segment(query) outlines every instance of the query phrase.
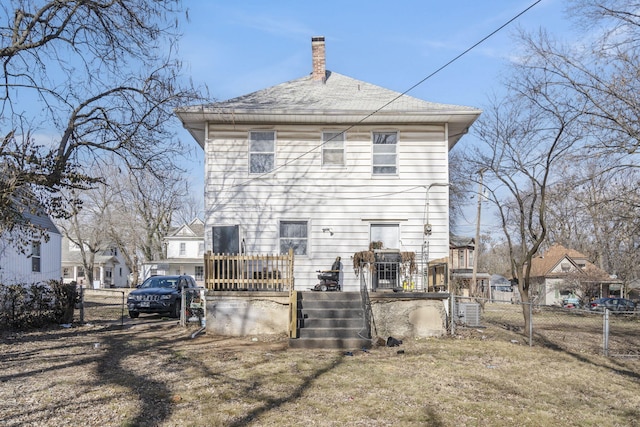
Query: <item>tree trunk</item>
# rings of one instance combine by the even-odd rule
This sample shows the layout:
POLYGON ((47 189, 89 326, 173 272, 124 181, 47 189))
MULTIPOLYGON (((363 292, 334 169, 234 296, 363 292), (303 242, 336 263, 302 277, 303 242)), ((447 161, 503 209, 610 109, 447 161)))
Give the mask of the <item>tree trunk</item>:
POLYGON ((532 311, 530 306, 531 304, 531 300, 529 292, 529 285, 528 281, 523 280, 519 280, 518 284, 518 288, 520 293, 521 303, 522 311, 523 309, 524 327, 523 334, 528 337, 532 321, 531 316, 532 311))

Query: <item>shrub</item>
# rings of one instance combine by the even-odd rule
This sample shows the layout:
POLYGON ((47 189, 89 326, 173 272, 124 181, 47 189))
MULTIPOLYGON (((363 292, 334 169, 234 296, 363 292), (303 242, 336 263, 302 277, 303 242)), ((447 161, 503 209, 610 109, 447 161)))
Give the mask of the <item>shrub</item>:
POLYGON ((35 328, 54 323, 71 323, 73 319, 74 308, 78 298, 78 294, 75 283, 65 284, 60 281, 54 281, 26 284, 0 285, 0 326, 19 329, 35 328))

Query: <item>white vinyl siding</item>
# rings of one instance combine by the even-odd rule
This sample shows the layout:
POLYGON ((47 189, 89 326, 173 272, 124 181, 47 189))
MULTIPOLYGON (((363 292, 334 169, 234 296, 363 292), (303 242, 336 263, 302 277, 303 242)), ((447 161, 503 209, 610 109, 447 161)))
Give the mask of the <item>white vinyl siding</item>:
POLYGON ((275 168, 275 132, 271 131, 251 131, 249 134, 249 169, 251 174, 258 174, 270 172, 275 168))
POLYGON ((322 135, 323 142, 322 149, 322 166, 345 166, 345 137, 344 132, 333 132, 325 131, 322 135))
POLYGON ((15 284, 35 283, 53 280, 60 280, 63 275, 61 260, 61 250, 62 246, 60 234, 54 233, 49 233, 49 241, 34 242, 25 253, 17 250, 12 246, 0 238, 0 278, 0 282, 6 285, 15 284))
MULTIPOLYGON (((322 167, 322 151, 318 146, 324 131, 341 130, 341 126, 293 123, 278 126, 276 133, 278 171, 248 182, 247 135, 256 128, 251 125, 237 124, 232 127, 226 124, 208 125, 208 142, 205 149, 206 167, 206 250, 211 250, 211 227, 223 224, 240 224, 241 238, 245 242, 247 254, 281 253, 280 222, 284 220, 307 220, 307 254, 296 258, 294 265, 297 289, 306 289, 317 282, 316 270, 329 268, 337 256, 348 261, 356 251, 368 250, 370 240, 370 224, 400 224, 402 245, 398 249, 415 252, 419 258, 424 243, 425 187, 431 182, 448 182, 448 149, 445 125, 384 127, 360 125, 345 132, 345 167, 322 167), (372 133, 397 131, 397 175, 372 175, 372 133), (323 228, 330 228, 334 233, 323 232, 323 228), (391 176, 395 179, 379 179, 391 176)), ((429 193, 428 213, 433 232, 429 239, 430 260, 449 256, 448 233, 448 187, 433 186, 429 193)), ((346 290, 359 289, 359 278, 353 274, 344 274, 346 290)))
POLYGON ((398 173, 397 160, 397 132, 373 132, 373 175, 394 175, 398 173))

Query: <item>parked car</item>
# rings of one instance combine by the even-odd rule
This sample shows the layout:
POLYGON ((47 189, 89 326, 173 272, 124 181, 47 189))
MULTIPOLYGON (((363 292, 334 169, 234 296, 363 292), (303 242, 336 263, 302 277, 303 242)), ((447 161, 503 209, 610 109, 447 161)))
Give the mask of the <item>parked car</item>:
POLYGON ((562 305, 563 308, 567 308, 571 309, 578 308, 581 306, 580 299, 575 297, 568 297, 563 300, 562 305))
POLYGON ((147 279, 133 291, 128 295, 127 304, 129 314, 131 318, 138 318, 140 313, 154 313, 167 314, 172 317, 176 318, 180 317, 181 300, 182 288, 196 288, 197 286, 194 279, 190 276, 186 275, 174 276, 154 276, 147 279))
POLYGON ((630 300, 622 298, 600 298, 590 302, 590 309, 592 310, 603 311, 607 309, 614 312, 630 312, 635 311, 635 303, 630 300))

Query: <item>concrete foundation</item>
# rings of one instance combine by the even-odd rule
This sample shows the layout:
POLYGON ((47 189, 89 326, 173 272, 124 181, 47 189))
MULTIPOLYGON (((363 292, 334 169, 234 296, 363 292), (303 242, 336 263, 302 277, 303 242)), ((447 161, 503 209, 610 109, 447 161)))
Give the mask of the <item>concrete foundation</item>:
POLYGON ((216 334, 228 336, 237 336, 283 334, 288 335, 289 315, 289 292, 208 292, 207 297, 207 331, 216 334))
POLYGON ((377 294, 373 293, 370 296, 375 329, 372 328, 372 334, 382 337, 409 338, 423 338, 446 335, 447 327, 447 313, 446 306, 448 294, 402 293, 377 294))
MULTIPOLYGON (((207 292, 207 294, 207 331, 218 335, 233 336, 288 334, 289 320, 289 292, 207 292)), ((370 297, 375 330, 372 326, 372 334, 382 337, 391 336, 402 339, 441 336, 446 334, 448 294, 419 292, 413 293, 382 293, 371 292, 370 297)))

